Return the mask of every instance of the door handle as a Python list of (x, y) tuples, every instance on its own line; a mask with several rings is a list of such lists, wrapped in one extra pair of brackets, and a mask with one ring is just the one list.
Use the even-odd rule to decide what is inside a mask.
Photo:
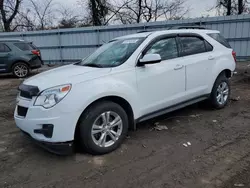
[(184, 66), (179, 64), (175, 66), (177, 67), (174, 68), (174, 70), (178, 70), (183, 68)]
[(214, 60), (214, 57), (213, 56), (209, 56), (208, 59), (209, 60)]

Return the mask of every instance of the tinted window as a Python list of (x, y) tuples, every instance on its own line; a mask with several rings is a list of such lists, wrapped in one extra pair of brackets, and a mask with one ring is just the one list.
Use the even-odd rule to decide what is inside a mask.
[(11, 51), (9, 47), (6, 45), (2, 43), (0, 43), (0, 52), (7, 52)]
[(184, 56), (196, 54), (206, 52), (206, 50), (204, 40), (201, 39), (196, 37), (180, 37), (180, 39), (182, 50), (182, 55)]
[(208, 35), (224, 46), (228, 48), (232, 48), (231, 47), (230, 45), (224, 37), (218, 33), (210, 33), (212, 34), (208, 34)]
[(146, 53), (147, 54), (159, 54), (161, 56), (162, 60), (172, 59), (178, 57), (178, 51), (176, 42), (175, 38), (167, 38), (158, 41), (154, 43)]
[(17, 43), (14, 43), (15, 46), (19, 48), (19, 49), (23, 51), (28, 51), (36, 49), (33, 47), (35, 46), (30, 45), (32, 44), (21, 42)]
[(213, 51), (213, 46), (206, 41), (205, 42), (206, 49), (209, 53), (209, 51)]

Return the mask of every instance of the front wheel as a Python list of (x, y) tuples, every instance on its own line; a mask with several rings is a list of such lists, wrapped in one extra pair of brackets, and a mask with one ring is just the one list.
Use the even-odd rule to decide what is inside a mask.
[(24, 78), (28, 76), (30, 72), (29, 66), (25, 63), (21, 62), (17, 62), (19, 63), (15, 63), (13, 66), (12, 71), (13, 75), (19, 78)]
[(119, 105), (115, 103), (107, 101), (103, 101), (95, 104), (90, 107), (86, 111), (82, 116), (79, 121), (80, 141), (83, 148), (87, 152), (95, 155), (96, 154), (98, 155), (108, 153), (118, 148), (124, 140), (126, 135), (128, 131), (128, 118), (126, 113), (123, 108)]
[(210, 101), (213, 107), (217, 109), (220, 109), (225, 107), (228, 103), (231, 91), (230, 82), (229, 84), (229, 79), (223, 74), (221, 74), (217, 79), (213, 87), (212, 92), (210, 96)]

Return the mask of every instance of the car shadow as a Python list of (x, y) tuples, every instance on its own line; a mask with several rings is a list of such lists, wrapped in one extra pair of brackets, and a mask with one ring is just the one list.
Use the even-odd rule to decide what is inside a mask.
[(197, 103), (172, 112), (167, 113), (157, 117), (144, 121), (137, 124), (137, 131), (147, 129), (154, 128), (154, 127), (157, 122), (163, 123), (171, 123), (171, 121), (175, 121), (181, 118), (187, 118), (201, 115), (204, 111), (208, 111), (212, 110), (210, 106), (208, 105), (206, 101), (202, 101), (202, 102)]

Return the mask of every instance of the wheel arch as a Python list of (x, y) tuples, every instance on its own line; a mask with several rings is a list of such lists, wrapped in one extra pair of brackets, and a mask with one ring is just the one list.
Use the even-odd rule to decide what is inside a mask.
[(112, 96), (107, 96), (97, 99), (89, 104), (83, 111), (78, 119), (75, 130), (74, 139), (77, 140), (79, 136), (78, 134), (79, 132), (79, 122), (81, 117), (86, 111), (89, 108), (96, 103), (103, 101), (110, 101), (115, 103), (119, 105), (124, 109), (128, 116), (129, 125), (129, 129), (134, 130), (136, 129), (136, 124), (134, 118), (134, 113), (133, 109), (131, 105), (127, 100), (122, 97), (118, 96), (116, 96), (110, 95)]
[(225, 70), (221, 71), (222, 72), (218, 75), (222, 74), (226, 74), (224, 75), (228, 78), (231, 78), (232, 76), (232, 71), (228, 69), (223, 69)]
[[(227, 105), (231, 91), (230, 92), (230, 87), (229, 78), (233, 77), (232, 76), (231, 70), (227, 69), (225, 69), (221, 71), (215, 79), (214, 82), (210, 95), (210, 97), (209, 98), (211, 107), (216, 108), (214, 109), (219, 109), (223, 108)], [(221, 81), (225, 82), (225, 79), (228, 85), (228, 98), (226, 100), (228, 101), (224, 101), (222, 104), (218, 103), (217, 98), (216, 100), (217, 95), (218, 94), (216, 94), (218, 90), (216, 89), (219, 87), (218, 82), (219, 81), (221, 80), (219, 79), (223, 79)], [(219, 84), (221, 84), (221, 82), (219, 82)], [(223, 97), (224, 99), (224, 96)]]
[(12, 70), (15, 64), (20, 63), (25, 63), (30, 69), (30, 66), (28, 62), (24, 60), (16, 60), (11, 64), (10, 69)]
[(227, 78), (231, 78), (232, 76), (232, 71), (231, 70), (226, 68), (227, 69), (224, 69), (218, 72), (214, 78), (213, 78), (209, 92), (210, 91), (211, 92), (214, 85), (218, 77), (222, 75), (223, 73)]
[(232, 71), (229, 69), (225, 69), (221, 71), (217, 74), (217, 76), (214, 80), (214, 84), (217, 79), (218, 78), (222, 75), (225, 75), (227, 79), (228, 78), (231, 78), (232, 76)]

